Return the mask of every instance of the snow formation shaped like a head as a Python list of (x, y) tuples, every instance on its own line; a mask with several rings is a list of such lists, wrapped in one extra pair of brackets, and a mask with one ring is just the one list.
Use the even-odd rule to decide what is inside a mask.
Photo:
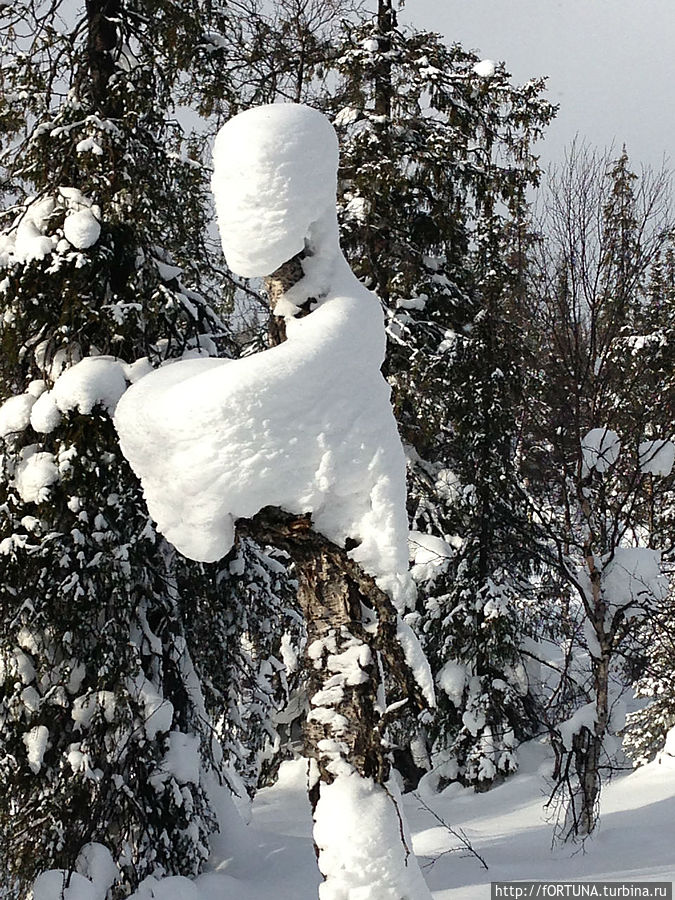
[(299, 104), (272, 104), (251, 109), (232, 118), (221, 129), (214, 145), (212, 185), (224, 253), (229, 266), (238, 276), (253, 277), (269, 275), (302, 250), (314, 224), (329, 216), (335, 218), (338, 154), (337, 136), (330, 122), (318, 111)]

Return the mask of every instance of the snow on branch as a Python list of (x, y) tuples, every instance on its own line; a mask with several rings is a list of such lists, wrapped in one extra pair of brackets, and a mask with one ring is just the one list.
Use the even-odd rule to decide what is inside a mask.
[[(386, 346), (380, 301), (355, 278), (339, 249), (335, 200), (337, 143), (334, 131), (324, 116), (306, 107), (288, 104), (255, 108), (238, 116), (222, 128), (215, 149), (213, 183), (223, 244), (230, 266), (241, 275), (269, 275), (301, 250), (303, 278), (284, 296), (288, 336), (285, 343), (241, 360), (197, 359), (167, 365), (143, 378), (123, 395), (114, 417), (122, 449), (142, 481), (148, 506), (161, 531), (186, 557), (213, 562), (226, 554), (233, 545), (235, 520), (251, 517), (267, 505), (295, 514), (311, 513), (315, 529), (342, 547), (348, 538), (358, 545), (349, 554), (389, 594), (402, 612), (414, 594), (407, 570), (407, 523), (405, 507), (405, 461), (390, 403), (390, 390), (380, 371)], [(314, 298), (312, 313), (302, 318), (291, 317), (308, 298)]]

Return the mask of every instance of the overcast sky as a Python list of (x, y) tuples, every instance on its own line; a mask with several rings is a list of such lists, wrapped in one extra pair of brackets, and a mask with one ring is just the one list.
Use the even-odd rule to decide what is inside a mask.
[(577, 132), (592, 144), (604, 147), (614, 143), (620, 148), (624, 141), (636, 168), (641, 162), (659, 168), (665, 155), (672, 167), (675, 163), (675, 0), (408, 0), (399, 20), (442, 33), (449, 42), (457, 41), (469, 48), (477, 49), (483, 57), (506, 62), (508, 69), (519, 82), (538, 75), (548, 75), (549, 100), (560, 105), (558, 116), (539, 149), (543, 162), (556, 161)]

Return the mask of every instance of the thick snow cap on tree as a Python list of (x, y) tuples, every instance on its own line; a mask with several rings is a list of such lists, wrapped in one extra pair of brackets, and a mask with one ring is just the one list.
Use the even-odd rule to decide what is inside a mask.
[(214, 562), (232, 548), (235, 519), (252, 516), (267, 505), (279, 507), (293, 514), (311, 513), (315, 529), (342, 546), (348, 537), (359, 543), (350, 555), (387, 591), (402, 612), (414, 593), (408, 573), (405, 461), (390, 403), (390, 390), (380, 371), (386, 347), (380, 301), (355, 278), (339, 249), (335, 205), (337, 155), (335, 131), (321, 114), (304, 106), (276, 105), (247, 111), (225, 125), (217, 139), (213, 184), (218, 198), (219, 222), (229, 265), (239, 274), (268, 275), (307, 244), (305, 275), (293, 289), (295, 302), (315, 297), (318, 305), (307, 317), (287, 320), (287, 342), (240, 360), (196, 359), (165, 366), (138, 381), (121, 399), (115, 417), (122, 449), (141, 479), (150, 512), (165, 536), (187, 557)]
[(254, 108), (230, 119), (220, 131), (214, 145), (214, 172), (212, 183), (223, 249), (230, 268), (239, 275), (250, 277), (268, 275), (303, 249), (313, 223), (322, 219), (328, 211), (334, 213), (337, 181), (338, 145), (335, 131), (325, 116), (313, 109), (295, 104), (276, 104)]

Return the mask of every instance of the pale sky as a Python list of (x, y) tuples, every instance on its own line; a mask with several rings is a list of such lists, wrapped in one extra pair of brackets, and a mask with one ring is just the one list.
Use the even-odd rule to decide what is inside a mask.
[(448, 42), (457, 42), (479, 51), (482, 57), (506, 62), (507, 68), (519, 83), (537, 75), (548, 75), (548, 98), (561, 108), (539, 149), (543, 163), (556, 161), (577, 132), (591, 144), (603, 148), (613, 143), (620, 149), (624, 142), (636, 168), (642, 163), (659, 168), (665, 156), (675, 166), (675, 0), (407, 0), (399, 20), (442, 33)]

